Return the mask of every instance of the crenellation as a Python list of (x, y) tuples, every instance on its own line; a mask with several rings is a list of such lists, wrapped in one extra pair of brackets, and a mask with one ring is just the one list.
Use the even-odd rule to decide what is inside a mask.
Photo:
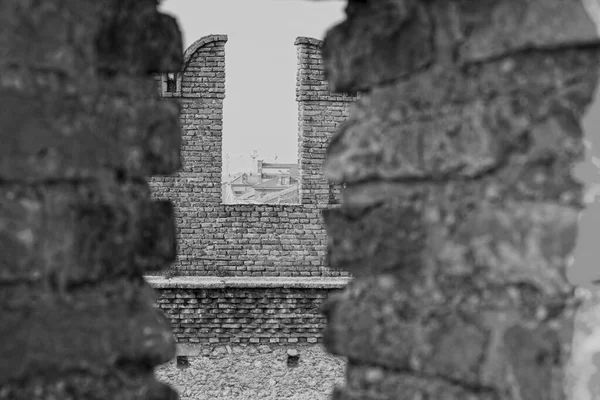
[(162, 93), (167, 97), (177, 97), (181, 104), (182, 148), (181, 152), (182, 170), (169, 178), (156, 177), (149, 181), (156, 199), (169, 199), (175, 204), (179, 244), (178, 260), (171, 268), (170, 274), (178, 275), (225, 276), (236, 275), (259, 276), (342, 276), (347, 273), (325, 268), (326, 238), (321, 212), (339, 201), (340, 187), (329, 184), (321, 174), (329, 137), (348, 116), (351, 97), (331, 94), (328, 90), (320, 57), (320, 41), (313, 38), (298, 38), (295, 43), (298, 48), (298, 65), (297, 98), (299, 110), (299, 155), (301, 175), (301, 205), (263, 205), (222, 204), (221, 185), (221, 164), (223, 103), (225, 72), (225, 53), (226, 35), (210, 35), (197, 41), (184, 54), (184, 69), (177, 74), (180, 87), (176, 93)]

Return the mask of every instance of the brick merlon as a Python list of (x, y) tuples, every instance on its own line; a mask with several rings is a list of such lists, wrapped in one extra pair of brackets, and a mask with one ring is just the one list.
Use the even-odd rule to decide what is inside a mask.
[(222, 42), (226, 43), (228, 40), (228, 35), (224, 34), (211, 34), (201, 38), (196, 41), (185, 50), (184, 55), (184, 63), (183, 70), (185, 70), (193, 56), (199, 49), (206, 45), (210, 43), (217, 42)]

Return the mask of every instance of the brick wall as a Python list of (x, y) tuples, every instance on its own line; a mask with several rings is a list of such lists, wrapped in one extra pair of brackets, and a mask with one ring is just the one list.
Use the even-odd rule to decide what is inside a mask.
[(298, 37), (295, 42), (298, 58), (297, 82), (296, 99), (298, 103), (299, 138), (299, 167), (302, 178), (300, 193), (302, 204), (316, 204), (339, 203), (340, 185), (332, 185), (323, 176), (323, 165), (330, 138), (337, 130), (339, 125), (348, 118), (350, 104), (356, 98), (343, 94), (332, 94), (325, 79), (321, 51), (322, 42), (317, 39), (305, 37)]
[(223, 100), (225, 96), (225, 53), (226, 35), (210, 35), (197, 41), (184, 53), (184, 69), (174, 78), (177, 84), (172, 93), (167, 91), (167, 74), (156, 76), (163, 96), (177, 98), (181, 102), (182, 148), (182, 170), (174, 176), (152, 178), (150, 182), (155, 198), (171, 200), (175, 206), (178, 230), (178, 260), (169, 272), (175, 275), (225, 276), (337, 276), (349, 274), (338, 270), (325, 268), (326, 238), (321, 211), (339, 200), (339, 187), (333, 187), (324, 179), (321, 171), (329, 138), (348, 114), (348, 106), (352, 98), (344, 95), (333, 95), (327, 90), (320, 53), (320, 41), (309, 38), (298, 38), (295, 43), (298, 50), (298, 73), (296, 97), (299, 109), (299, 159), (301, 174), (301, 205), (222, 205), (221, 189)]
[(325, 319), (320, 312), (321, 303), (336, 289), (282, 288), (187, 288), (183, 289), (171, 288), (160, 289), (160, 297), (157, 301), (157, 307), (163, 310), (170, 320), (177, 342), (181, 344), (212, 346), (218, 344), (235, 344), (239, 343), (254, 344), (271, 344), (320, 343)]

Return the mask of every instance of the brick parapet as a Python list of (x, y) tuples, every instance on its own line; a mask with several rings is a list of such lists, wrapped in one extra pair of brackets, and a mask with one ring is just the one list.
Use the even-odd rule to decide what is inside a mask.
[[(222, 204), (221, 172), (222, 158), (223, 98), (212, 96), (207, 88), (224, 88), (225, 64), (224, 47), (228, 38), (224, 35), (211, 35), (199, 40), (186, 51), (182, 76), (183, 90), (169, 94), (179, 100), (181, 106), (182, 146), (182, 170), (175, 175), (166, 177), (156, 176), (149, 180), (155, 199), (170, 199), (175, 206), (179, 240), (178, 259), (170, 272), (177, 275), (226, 276), (303, 276), (307, 277), (348, 276), (347, 272), (325, 268), (326, 236), (321, 213), (323, 209), (334, 208), (339, 198), (339, 187), (333, 187), (324, 180), (321, 172), (327, 143), (331, 134), (347, 116), (349, 102), (338, 101), (336, 96), (322, 97), (319, 101), (303, 100), (299, 102), (299, 123), (301, 135), (298, 146), (301, 171), (301, 204), (277, 205), (272, 204), (260, 205)], [(317, 71), (321, 91), (324, 80), (322, 67)], [(317, 60), (319, 55), (312, 46), (306, 50)], [(196, 75), (209, 68), (211, 72), (203, 78)], [(198, 92), (204, 94), (191, 97), (186, 94)], [(309, 78), (314, 79), (317, 75), (311, 73)], [(186, 90), (186, 82), (193, 86)], [(306, 69), (299, 64), (299, 71)]]
[(322, 342), (322, 332), (325, 321), (322, 311), (323, 303), (330, 295), (343, 289), (352, 278), (298, 278), (264, 277), (184, 277), (166, 278), (159, 276), (147, 276), (146, 281), (160, 293), (155, 306), (164, 311), (169, 318), (178, 344), (178, 352), (182, 354), (194, 354), (201, 350), (220, 345), (256, 345), (260, 344), (279, 345), (314, 344)]
[(301, 202), (305, 204), (330, 204), (339, 202), (341, 185), (331, 185), (323, 175), (323, 166), (329, 141), (340, 125), (348, 118), (350, 104), (357, 98), (343, 94), (335, 94), (330, 91), (326, 78), (321, 53), (322, 41), (308, 37), (298, 37), (294, 43), (297, 47), (297, 57), (298, 63), (297, 74), (296, 97), (298, 104), (299, 169), (302, 177), (300, 192)]
[(310, 343), (314, 344), (322, 342), (322, 332), (325, 321), (321, 311), (325, 299), (339, 288), (257, 287), (243, 287), (167, 288), (159, 290), (160, 295), (155, 306), (163, 311), (170, 320), (178, 345), (198, 344), (204, 347), (229, 344), (271, 344), (284, 345)]

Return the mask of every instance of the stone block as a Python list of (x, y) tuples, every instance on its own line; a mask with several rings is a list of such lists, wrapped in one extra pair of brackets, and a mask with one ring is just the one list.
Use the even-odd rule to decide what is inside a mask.
[(177, 103), (157, 98), (150, 78), (123, 78), (103, 82), (102, 88), (76, 94), (58, 93), (35, 93), (29, 94), (10, 89), (3, 90), (0, 94), (0, 123), (5, 127), (0, 134), (0, 179), (7, 181), (41, 182), (68, 179), (82, 179), (97, 178), (102, 174), (118, 172), (130, 177), (142, 177), (175, 172), (179, 168), (180, 142), (179, 108)]
[[(80, 371), (71, 371), (59, 377), (48, 377), (42, 376), (26, 380), (14, 381), (4, 385), (0, 389), (0, 400), (37, 400), (82, 398), (91, 399), (138, 400), (175, 400), (179, 398), (177, 392), (169, 386), (156, 380), (151, 372), (139, 370), (135, 371), (118, 368), (102, 376), (97, 376)], [(125, 378), (129, 384), (122, 385)]]
[(371, 275), (396, 269), (411, 268), (419, 268), (421, 264), (421, 255), (425, 248), (425, 233), (421, 205), (417, 202), (390, 202), (367, 208), (344, 208), (324, 210), (323, 214), (328, 234), (328, 252), (327, 261), (329, 266), (348, 270), (355, 276)]
[(161, 364), (175, 356), (175, 342), (170, 332), (169, 322), (162, 314), (150, 306), (155, 297), (153, 290), (146, 284), (122, 279), (102, 282), (92, 287), (83, 286), (68, 292), (45, 290), (41, 284), (30, 286), (23, 284), (8, 288), (0, 293), (0, 339), (0, 352), (4, 361), (0, 366), (0, 385), (10, 381), (25, 380), (36, 376), (57, 377), (74, 370), (80, 370), (96, 375), (110, 372), (119, 363), (143, 363), (149, 366)]
[(378, 399), (411, 400), (421, 398), (457, 400), (495, 400), (499, 398), (495, 392), (489, 388), (479, 387), (471, 387), (467, 385), (462, 385), (455, 381), (443, 379), (442, 377), (431, 377), (402, 371), (388, 370), (384, 368), (359, 364), (350, 362), (347, 367), (346, 375), (348, 384), (347, 388), (337, 390), (339, 399)]
[[(386, 276), (381, 276), (354, 280), (342, 293), (330, 297), (324, 305), (323, 310), (328, 322), (323, 334), (324, 346), (334, 354), (345, 356), (350, 359), (366, 363), (372, 363), (397, 369), (410, 369), (415, 360), (422, 360), (428, 353), (426, 339), (420, 330), (419, 317), (425, 312), (424, 299), (417, 294), (420, 289), (418, 283), (412, 282), (409, 288), (409, 282)], [(430, 294), (432, 300), (434, 295)]]
[(434, 25), (424, 2), (413, 0), (384, 0), (382, 1), (350, 1), (346, 10), (347, 19), (329, 30), (324, 40), (322, 52), (326, 75), (330, 89), (334, 92), (352, 93), (393, 81), (404, 78), (426, 67), (435, 60), (433, 43)]
[(561, 353), (562, 344), (556, 331), (543, 326), (536, 329), (532, 329), (516, 325), (506, 330), (503, 336), (503, 343), (506, 350), (506, 356), (511, 369), (514, 381), (510, 383), (518, 387), (512, 389), (519, 392), (522, 398), (528, 398), (534, 400), (539, 400), (551, 398), (563, 392), (563, 375), (558, 376), (556, 368), (561, 368), (565, 361)]
[(462, 270), (461, 274), (484, 274), (486, 285), (529, 284), (545, 296), (560, 296), (573, 290), (566, 277), (567, 260), (574, 248), (576, 241), (578, 210), (554, 204), (542, 204), (524, 203), (522, 204), (509, 204), (503, 207), (482, 204), (459, 223), (454, 236), (447, 239), (442, 248), (433, 248), (429, 250), (438, 255), (439, 267), (448, 270)]
[(0, 242), (5, 250), (0, 255), (0, 282), (25, 281), (52, 281), (63, 287), (74, 284), (122, 275), (130, 275), (162, 269), (176, 258), (174, 215), (171, 204), (167, 202), (153, 202), (143, 196), (148, 194), (148, 187), (142, 184), (119, 184), (108, 181), (103, 185), (90, 183), (58, 184), (51, 186), (4, 186), (0, 192)]
[(599, 39), (596, 26), (590, 18), (583, 2), (578, 0), (549, 0), (542, 2), (531, 2), (527, 0), (488, 0), (476, 3), (462, 1), (457, 3), (455, 20), (458, 21), (459, 30), (462, 34), (462, 42), (459, 47), (459, 58), (465, 62), (477, 62), (506, 56), (513, 53), (535, 49), (554, 49), (562, 47), (573, 47), (598, 43)]
[(6, 0), (0, 6), (0, 54), (2, 59), (14, 65), (30, 65), (39, 70), (43, 69), (59, 71), (75, 80), (83, 82), (97, 71), (114, 73), (125, 72), (131, 75), (179, 70), (182, 60), (182, 38), (174, 18), (158, 12), (155, 1), (109, 0), (93, 2), (84, 2), (72, 0), (61, 0), (48, 7), (35, 2), (26, 2), (15, 0)]

